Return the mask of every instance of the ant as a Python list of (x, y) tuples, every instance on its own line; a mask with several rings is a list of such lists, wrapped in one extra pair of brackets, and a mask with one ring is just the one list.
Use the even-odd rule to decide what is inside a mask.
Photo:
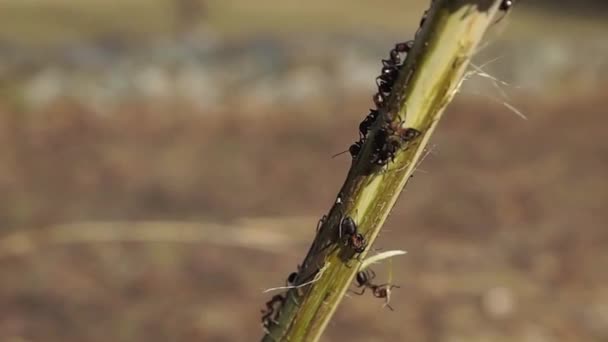
[(381, 75), (376, 78), (376, 82), (379, 90), (379, 93), (375, 95), (374, 102), (378, 105), (376, 99), (379, 95), (384, 98), (390, 95), (395, 81), (402, 66), (402, 62), (401, 55), (404, 54), (407, 56), (413, 46), (413, 41), (406, 41), (408, 42), (397, 43), (389, 54), (389, 59), (383, 60), (382, 59), (383, 67), (381, 71)]
[(383, 153), (389, 137), (389, 133), (385, 127), (381, 127), (374, 138), (373, 145), (373, 150), (372, 163), (380, 165), (384, 165), (385, 163), (384, 161), (385, 157)]
[(367, 246), (367, 241), (363, 234), (359, 233), (357, 226), (353, 219), (348, 216), (342, 219), (339, 226), (339, 236), (340, 240), (344, 241), (346, 246), (349, 246), (357, 255), (363, 252)]
[(382, 61), (383, 67), (381, 71), (381, 75), (377, 77), (376, 81), (379, 92), (374, 95), (373, 100), (378, 110), (384, 105), (386, 99), (390, 94), (395, 81), (396, 81), (399, 71), (402, 65), (401, 55), (409, 53), (413, 45), (413, 41), (409, 41), (407, 42), (397, 43), (389, 53), (389, 59), (383, 59)]
[[(407, 54), (411, 49), (413, 45), (413, 41), (410, 41), (396, 44), (389, 54), (389, 59), (383, 60), (383, 67), (381, 71), (381, 75), (376, 78), (376, 82), (378, 87), (378, 91), (373, 97), (373, 101), (377, 109), (369, 109), (371, 110), (359, 126), (360, 139), (349, 147), (348, 152), (354, 160), (360, 152), (363, 144), (371, 127), (375, 122), (379, 115), (379, 110), (385, 105), (387, 98), (392, 91), (393, 86), (398, 76), (401, 65), (401, 54)], [(332, 156), (332, 158), (347, 152), (347, 150)]]
[(372, 163), (383, 166), (386, 165), (389, 161), (394, 161), (396, 152), (405, 144), (413, 140), (419, 136), (421, 132), (413, 128), (407, 128), (403, 130), (399, 127), (394, 130), (391, 128), (386, 128), (382, 127), (375, 138), (374, 145), (374, 152), (372, 160)]
[(399, 147), (398, 141), (391, 137), (390, 133), (388, 129), (383, 126), (378, 132), (373, 143), (374, 147), (372, 158), (372, 163), (379, 165), (384, 165), (388, 163), (389, 159), (394, 160), (395, 153), (396, 153)]
[[(415, 41), (406, 41), (408, 42), (397, 43), (391, 51), (389, 59), (383, 61), (383, 67), (380, 76), (376, 79), (379, 91), (373, 99), (378, 109), (385, 104), (385, 101), (392, 91), (395, 82), (402, 67), (402, 62), (401, 55), (410, 53)], [(395, 155), (402, 144), (413, 139), (417, 136), (415, 132), (419, 132), (413, 129), (407, 129), (396, 138), (392, 137), (398, 129), (382, 127), (375, 138), (372, 159), (372, 163), (379, 165), (385, 165), (390, 160), (394, 160)], [(366, 136), (369, 129), (376, 119), (378, 110), (369, 114), (360, 125), (360, 133), (363, 140)]]
[(402, 60), (401, 59), (401, 54), (405, 54), (407, 55), (413, 46), (414, 41), (406, 41), (408, 42), (403, 42), (395, 44), (394, 48), (389, 52), (389, 59), (385, 60), (382, 60), (383, 66), (388, 67), (395, 67), (401, 64)]
[(262, 316), (262, 325), (266, 331), (272, 324), (278, 324), (278, 318), (279, 310), (285, 300), (284, 296), (279, 294), (272, 297), (266, 304), (266, 310), (261, 310)]
[[(348, 150), (335, 154), (332, 158), (347, 152), (350, 153), (353, 160), (357, 158), (367, 137), (368, 132), (380, 114), (379, 111), (385, 104), (393, 89), (394, 84), (397, 79), (402, 66), (402, 54), (407, 55), (413, 47), (414, 41), (408, 41), (395, 44), (389, 55), (389, 59), (382, 60), (383, 66), (381, 71), (381, 75), (376, 78), (376, 83), (379, 91), (373, 97), (373, 101), (375, 105), (376, 109), (370, 109), (370, 111), (363, 121), (360, 123), (359, 128), (360, 139), (351, 145)], [(387, 154), (386, 158), (377, 158), (385, 165), (389, 158), (393, 159), (397, 148), (392, 148)]]
[(374, 297), (379, 298), (385, 298), (385, 304), (391, 311), (395, 311), (389, 304), (390, 300), (391, 290), (394, 288), (400, 288), (400, 286), (389, 284), (388, 283), (377, 285), (373, 284), (372, 281), (376, 275), (373, 270), (369, 269), (364, 271), (358, 272), (356, 276), (357, 287), (363, 289), (359, 292), (353, 291), (352, 292), (358, 295), (363, 295), (367, 288), (371, 289)]

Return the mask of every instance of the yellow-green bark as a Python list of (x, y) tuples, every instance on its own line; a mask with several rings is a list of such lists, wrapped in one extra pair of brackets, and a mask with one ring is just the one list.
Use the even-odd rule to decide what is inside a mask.
[(386, 108), (395, 125), (414, 128), (423, 134), (396, 153), (394, 161), (383, 167), (371, 166), (370, 159), (373, 153), (373, 141), (378, 128), (376, 124), (349, 172), (348, 176), (327, 219), (319, 231), (301, 267), (299, 278), (300, 283), (312, 279), (317, 274), (317, 280), (310, 285), (289, 291), (278, 315), (278, 324), (272, 326), (262, 341), (315, 341), (319, 339), (358, 270), (359, 264), (356, 259), (348, 260), (347, 249), (334, 242), (340, 220), (345, 214), (352, 217), (358, 225), (359, 232), (364, 234), (371, 246), (423, 153), (424, 148), (444, 110), (457, 91), (470, 59), (488, 27), (490, 27), (501, 0), (434, 0), (425, 24), (407, 58)]

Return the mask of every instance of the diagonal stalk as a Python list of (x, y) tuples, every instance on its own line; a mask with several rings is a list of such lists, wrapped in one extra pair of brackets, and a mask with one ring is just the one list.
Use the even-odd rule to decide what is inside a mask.
[[(262, 341), (317, 341), (320, 337), (361, 265), (359, 259), (365, 256), (366, 250), (357, 258), (353, 258), (353, 251), (341, 241), (338, 230), (342, 219), (347, 216), (353, 218), (369, 245), (373, 243), (391, 210), (423, 154), (424, 149), (444, 110), (459, 88), (470, 59), (497, 11), (502, 0), (434, 0), (425, 23), (416, 38), (415, 43), (406, 60), (386, 106), (371, 131), (358, 156), (354, 161), (337, 199), (323, 223), (299, 271), (296, 283), (307, 285), (289, 290), (277, 316), (277, 323), (271, 325)], [(385, 166), (378, 166), (373, 163), (375, 143), (384, 124), (392, 127), (392, 138), (407, 128), (415, 128), (421, 135), (403, 143), (392, 161)]]

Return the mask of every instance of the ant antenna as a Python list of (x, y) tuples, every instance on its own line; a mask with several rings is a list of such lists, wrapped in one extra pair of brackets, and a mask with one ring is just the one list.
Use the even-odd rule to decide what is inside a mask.
[(343, 154), (347, 152), (349, 152), (348, 148), (347, 150), (345, 150), (336, 154), (332, 155), (331, 159), (332, 157), (332, 159)]

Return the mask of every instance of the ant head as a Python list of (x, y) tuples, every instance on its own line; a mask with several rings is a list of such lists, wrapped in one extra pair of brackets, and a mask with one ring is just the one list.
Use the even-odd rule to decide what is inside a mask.
[(356, 276), (356, 281), (359, 287), (366, 285), (368, 281), (369, 280), (366, 272), (362, 271), (360, 272), (358, 272)]
[(403, 132), (402, 136), (405, 141), (409, 141), (414, 139), (421, 135), (421, 132), (416, 129), (412, 128), (408, 128)]
[[(361, 150), (363, 144), (362, 141), (357, 141), (350, 146), (348, 150), (340, 152), (332, 156), (332, 158), (334, 158), (347, 152), (349, 152), (352, 158), (355, 159)], [(319, 223), (318, 227), (319, 229), (322, 224), (323, 223)], [(339, 203), (338, 201), (335, 203)]]
[(288, 286), (292, 286), (295, 285), (296, 277), (297, 279), (298, 274), (297, 272), (293, 272), (288, 276), (287, 280), (287, 284)]
[(414, 42), (413, 40), (405, 42), (396, 44), (395, 47), (395, 51), (399, 52), (400, 53), (409, 53), (414, 44)]
[(357, 157), (362, 147), (362, 143), (360, 142), (356, 142), (349, 147), (349, 152), (353, 158)]
[(364, 236), (360, 233), (355, 233), (357, 234), (351, 235), (350, 241), (354, 251), (357, 253), (362, 253), (365, 249), (367, 246), (367, 242)]
[(499, 8), (500, 11), (508, 11), (513, 5), (514, 1), (512, 0), (503, 0), (500, 5)]
[(341, 221), (340, 226), (341, 234), (344, 236), (351, 237), (355, 235), (356, 235), (357, 230), (357, 226), (353, 219), (349, 216), (347, 216)]
[(394, 49), (390, 51), (390, 54), (389, 59), (386, 64), (383, 65), (387, 66), (396, 66), (401, 64), (401, 62), (402, 62), (398, 52)]

